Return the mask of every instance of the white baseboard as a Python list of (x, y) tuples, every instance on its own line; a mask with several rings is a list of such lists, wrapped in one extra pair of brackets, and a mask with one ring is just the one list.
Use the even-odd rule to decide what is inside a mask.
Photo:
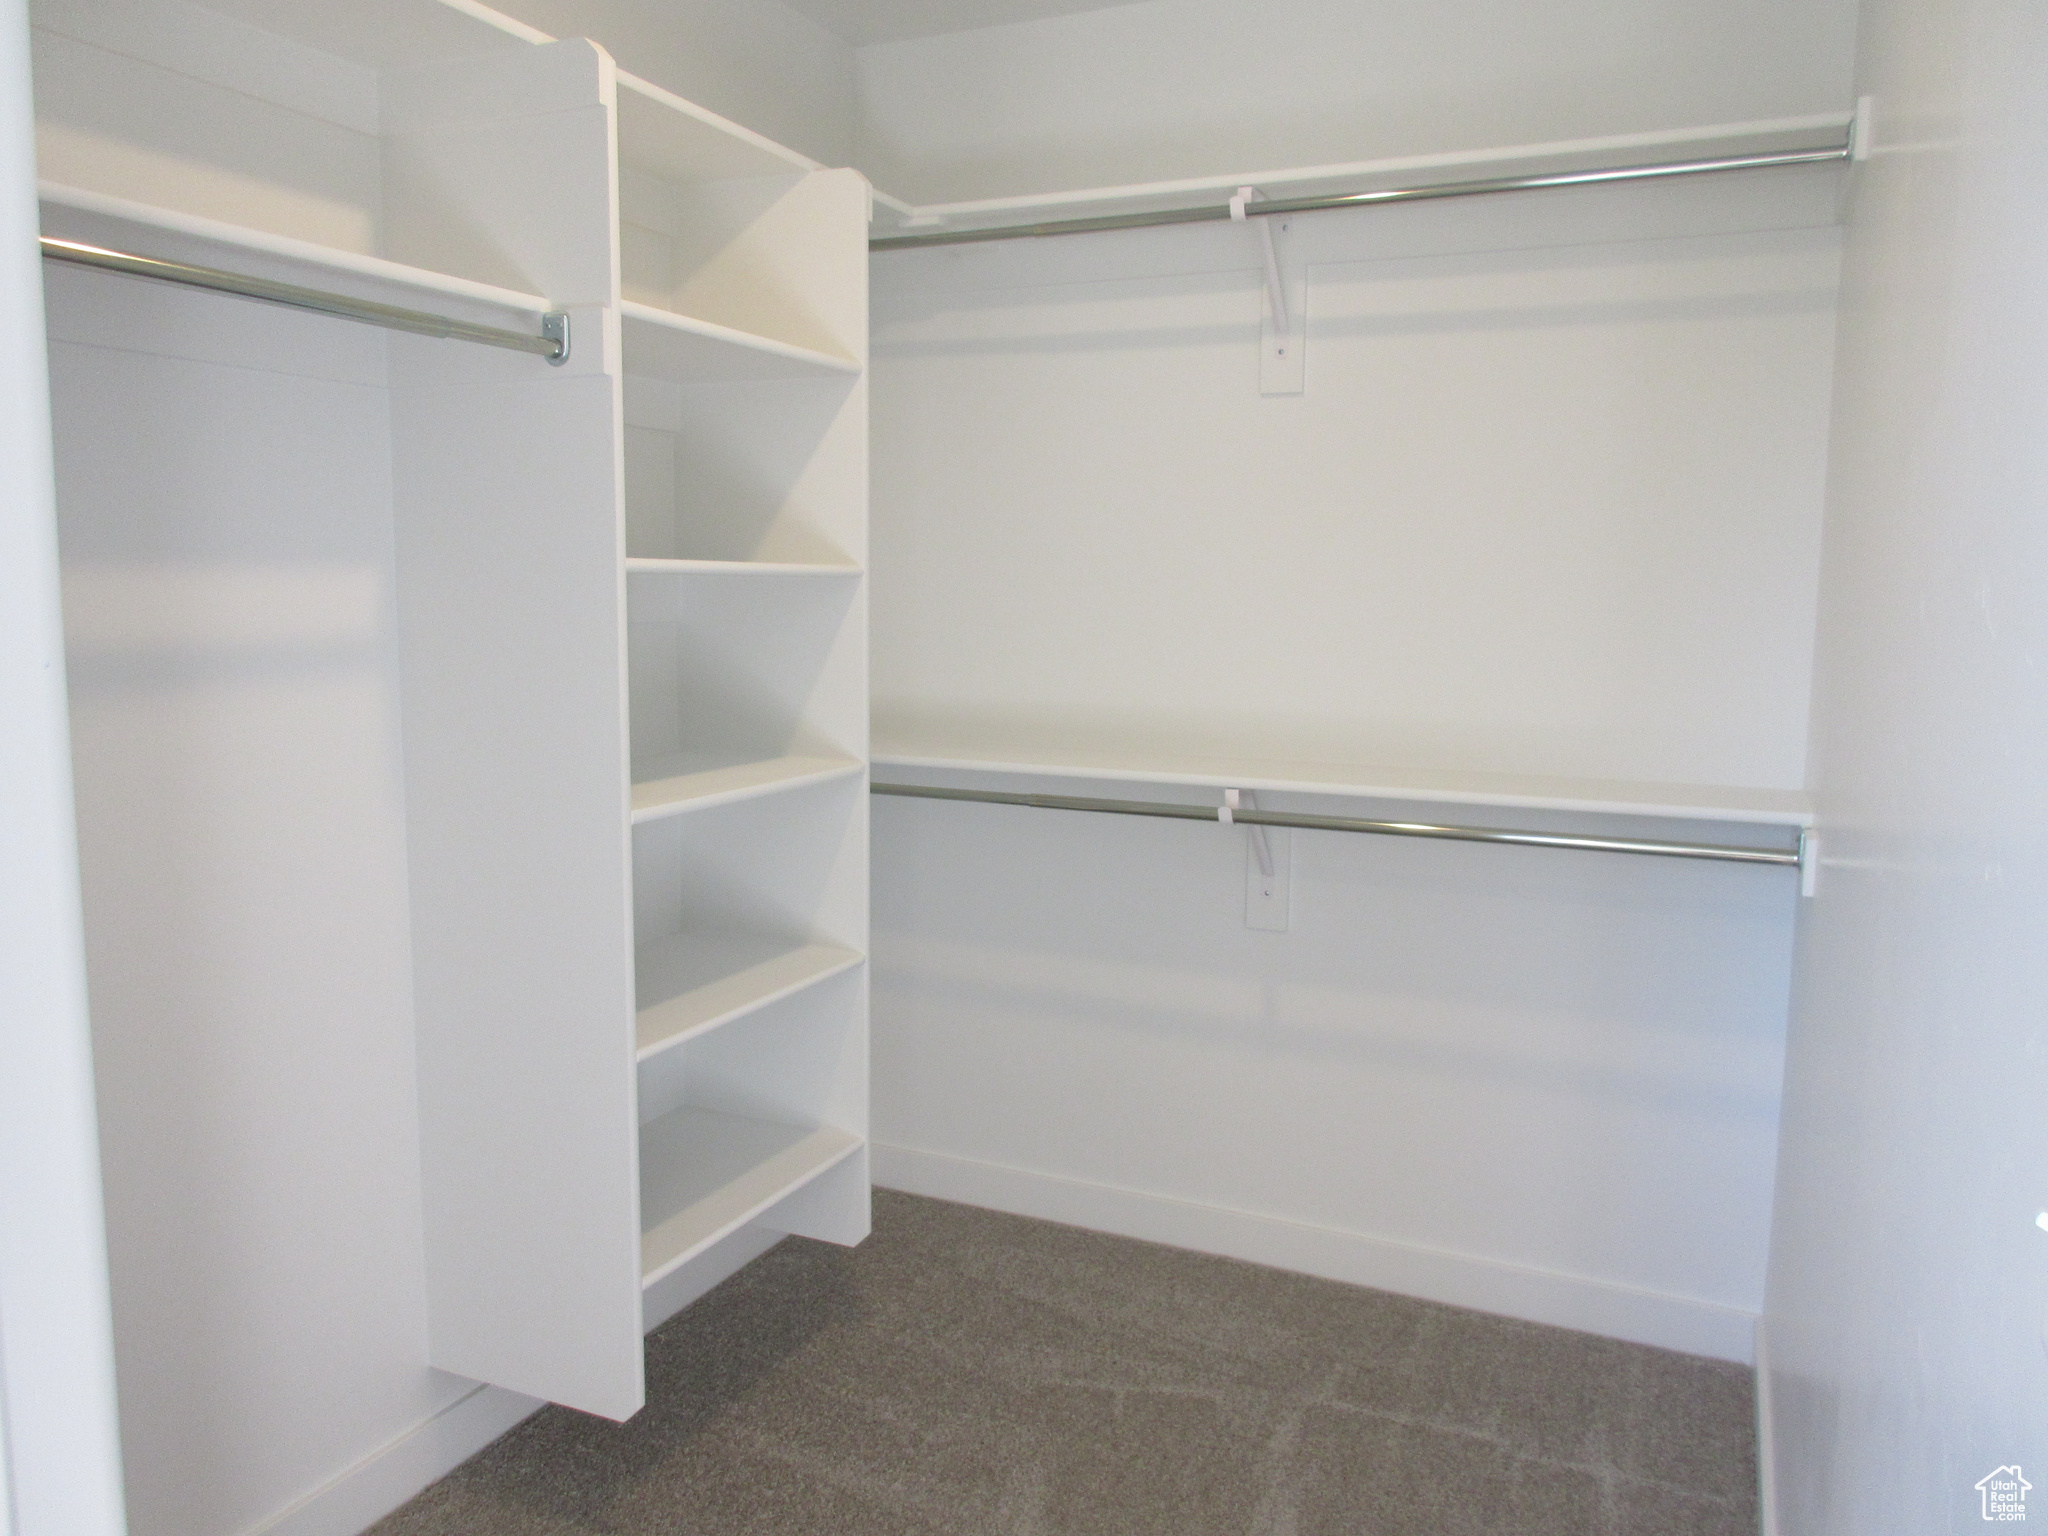
[(1765, 1318), (1759, 1316), (1755, 1331), (1755, 1377), (1759, 1495), (1760, 1536), (1780, 1536), (1775, 1469), (1775, 1442), (1770, 1348)]
[[(283, 1511), (249, 1529), (244, 1536), (356, 1536), (547, 1404), (540, 1400), (487, 1385), (479, 1385), (430, 1418), (388, 1442)], [(746, 1226), (643, 1295), (643, 1330), (652, 1330), (783, 1239), (782, 1232)]]
[(292, 1505), (249, 1530), (246, 1536), (355, 1536), (542, 1407), (543, 1401), (481, 1384), (427, 1420), (386, 1443)]
[(1361, 1234), (947, 1155), (874, 1143), (874, 1181), (880, 1186), (1195, 1250), (1511, 1317), (1747, 1364), (1753, 1361), (1755, 1314), (1725, 1305)]

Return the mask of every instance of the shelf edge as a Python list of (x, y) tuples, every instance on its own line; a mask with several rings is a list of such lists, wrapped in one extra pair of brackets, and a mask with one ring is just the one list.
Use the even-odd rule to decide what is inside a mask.
[(845, 1140), (828, 1155), (818, 1159), (799, 1176), (697, 1239), (677, 1254), (651, 1269), (643, 1268), (640, 1283), (643, 1291), (666, 1278), (731, 1233), (759, 1218), (778, 1204), (842, 1163), (866, 1145), (866, 1139), (827, 1125), (811, 1133), (801, 1142), (775, 1156), (784, 1158), (807, 1142), (830, 1133)]
[(865, 573), (863, 567), (856, 565), (832, 565), (791, 562), (765, 562), (671, 559), (656, 557), (627, 557), (623, 563), (627, 574), (656, 575), (810, 576), (857, 576)]
[(867, 765), (859, 759), (847, 759), (828, 768), (814, 769), (730, 789), (632, 808), (630, 820), (635, 825), (836, 780), (863, 772)]
[(825, 169), (823, 164), (624, 69), (617, 69), (616, 76), (618, 85), (714, 130), (749, 148), (764, 152), (788, 165), (792, 172), (803, 173)]
[(266, 256), (401, 287), (411, 291), (467, 300), (537, 317), (552, 311), (548, 299), (370, 255), (328, 246), (54, 182), (38, 182), (39, 202)]
[(1803, 796), (1787, 791), (1749, 791), (1754, 794), (1781, 796), (1789, 803), (1779, 807), (1718, 805), (1709, 802), (1604, 800), (1598, 796), (1430, 787), (1393, 778), (1346, 780), (1304, 779), (1268, 775), (1010, 761), (877, 752), (872, 759), (873, 767), (1086, 779), (1218, 789), (1225, 788), (1399, 801), (1802, 828), (1813, 826), (1814, 812)]
[(637, 322), (732, 347), (739, 350), (801, 364), (823, 375), (859, 376), (864, 366), (855, 360), (744, 331), (633, 300), (622, 300), (619, 309), (624, 322)]
[(1729, 140), (1756, 139), (1813, 131), (1845, 130), (1854, 119), (1852, 110), (1535, 143), (1206, 176), (921, 205), (891, 197), (886, 200), (903, 234), (946, 225), (951, 221), (1038, 209), (1085, 208), (1101, 203), (1233, 190), (1240, 185), (1269, 187), (1332, 179), (1350, 179), (1414, 171), (1497, 164), (1510, 165), (1526, 160)]
[(636, 1065), (698, 1037), (808, 989), (864, 963), (867, 957), (857, 950), (835, 945), (827, 947), (842, 951), (839, 959), (798, 980), (760, 994), (716, 1016), (636, 1049)]

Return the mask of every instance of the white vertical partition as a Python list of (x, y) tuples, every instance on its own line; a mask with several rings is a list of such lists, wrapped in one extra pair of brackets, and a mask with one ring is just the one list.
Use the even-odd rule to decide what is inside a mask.
[[(392, 339), (394, 491), (431, 1360), (441, 1368), (618, 1418), (642, 1403), (623, 714), (618, 386), (605, 309), (572, 312), (572, 356), (565, 365), (404, 336)], [(457, 71), (410, 80), (401, 110), (427, 128), (406, 142), (414, 161), (450, 175), (465, 162), (490, 165), (503, 194), (473, 220), (433, 219), (431, 230), (476, 229), (530, 283), (600, 306), (610, 300), (610, 60), (584, 42), (474, 59)]]
[(62, 644), (41, 285), (31, 244), (33, 157), (26, 100), (27, 36), (20, 5), (0, 7), (0, 219), (7, 255), (0, 267), (0, 307), (13, 346), (0, 381), (0, 1037), (0, 1532), (7, 1536), (118, 1536), (125, 1530), (92, 1063), (87, 1013)]

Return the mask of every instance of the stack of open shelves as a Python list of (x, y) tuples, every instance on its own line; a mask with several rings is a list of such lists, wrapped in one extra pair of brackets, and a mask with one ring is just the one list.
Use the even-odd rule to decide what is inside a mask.
[(866, 474), (866, 187), (852, 172), (829, 172), (623, 73), (618, 96), (624, 488), (631, 752), (643, 1283), (658, 1285), (749, 1221), (847, 1242), (867, 1231), (865, 1032)]
[(830, 170), (621, 71), (592, 43), (555, 40), (465, 0), (204, 0), (205, 13), (169, 0), (44, 1), (35, 19), (45, 233), (505, 327), (568, 310), (573, 348), (565, 365), (411, 335), (386, 341), (432, 1364), (618, 1418), (642, 1403), (641, 1330), (733, 1266), (712, 1251), (742, 1227), (853, 1242), (866, 1235), (866, 185), (855, 172)]

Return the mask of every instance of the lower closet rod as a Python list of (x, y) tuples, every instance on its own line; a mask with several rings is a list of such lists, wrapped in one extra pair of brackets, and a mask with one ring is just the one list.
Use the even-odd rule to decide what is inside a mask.
[(211, 268), (129, 254), (44, 236), (40, 241), (43, 258), (225, 293), (432, 337), (470, 341), (538, 355), (557, 366), (569, 356), (568, 315), (558, 312), (542, 316), (540, 335), (451, 319), (446, 317)]
[(1376, 820), (1230, 808), (1226, 818), (1223, 808), (1156, 802), (1024, 794), (875, 782), (870, 789), (877, 794), (1230, 823), (1626, 853), (1796, 867), (1803, 862), (1798, 850), (1525, 832), (1490, 828)]
[[(1246, 217), (1271, 217), (1334, 209), (1685, 176), (1786, 166), (1844, 162), (1851, 158), (1852, 146), (1846, 145), (1729, 157), (1535, 174), (1251, 202), (1242, 207)], [(1004, 226), (891, 235), (870, 239), (870, 249), (876, 251), (1062, 235), (1235, 219), (1232, 203)]]

